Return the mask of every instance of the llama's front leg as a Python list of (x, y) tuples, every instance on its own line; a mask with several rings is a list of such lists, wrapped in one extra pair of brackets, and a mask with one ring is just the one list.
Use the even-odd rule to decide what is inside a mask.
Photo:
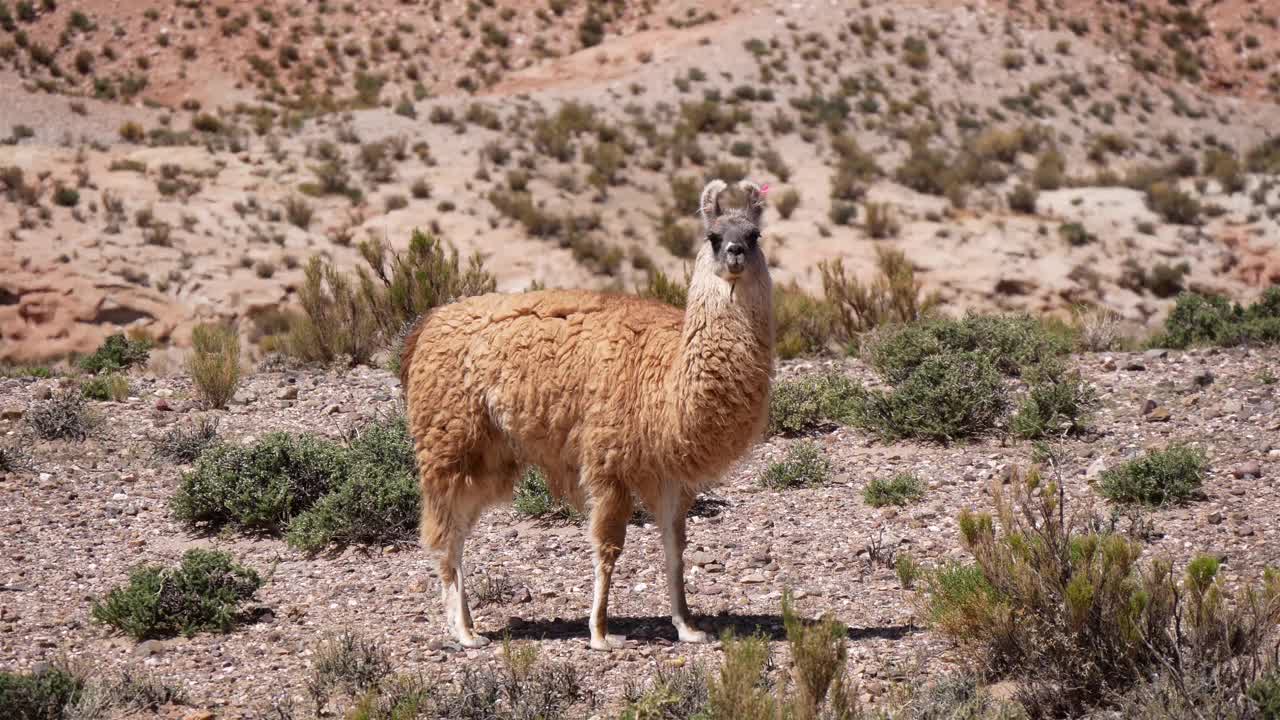
[(686, 522), (687, 508), (682, 504), (677, 508), (668, 508), (659, 518), (666, 561), (666, 574), (671, 616), (681, 642), (705, 642), (708, 638), (707, 633), (697, 628), (691, 621), (691, 615), (687, 604), (685, 590), (683, 554), (687, 543), (686, 534)]
[(632, 512), (632, 499), (625, 490), (620, 492), (609, 492), (595, 500), (591, 514), (591, 532), (594, 549), (595, 578), (593, 599), (589, 625), (591, 638), (590, 647), (595, 650), (606, 651), (624, 646), (625, 636), (607, 634), (607, 608), (612, 574), (625, 542), (626, 526)]
[(462, 646), (469, 648), (485, 647), (490, 642), (489, 638), (475, 634), (464, 585), (464, 573), (462, 565), (462, 557), (464, 541), (462, 537), (456, 536), (450, 540), (447, 548), (440, 561), (440, 575), (443, 586), (442, 595), (449, 631)]

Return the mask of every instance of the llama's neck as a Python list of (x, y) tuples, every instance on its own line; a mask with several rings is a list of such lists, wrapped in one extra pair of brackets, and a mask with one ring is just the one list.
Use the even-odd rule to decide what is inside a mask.
[[(773, 326), (772, 289), (767, 275), (751, 280), (741, 279), (733, 286), (715, 275), (707, 274), (700, 277), (696, 275), (689, 291), (679, 357), (670, 369), (670, 400), (674, 401), (671, 432), (676, 439), (695, 440), (694, 446), (708, 448), (707, 439), (714, 438), (710, 446), (731, 452), (734, 457), (755, 441), (766, 417), (770, 381), (773, 370)], [(706, 463), (716, 464), (715, 458), (705, 458)], [(699, 464), (699, 458), (690, 457), (693, 464)]]

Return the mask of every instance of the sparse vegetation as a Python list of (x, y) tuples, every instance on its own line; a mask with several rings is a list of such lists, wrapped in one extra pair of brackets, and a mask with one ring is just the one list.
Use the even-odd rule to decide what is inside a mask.
[(139, 640), (169, 637), (180, 634), (189, 636), (199, 632), (228, 632), (245, 616), (241, 604), (251, 599), (263, 583), (257, 572), (235, 562), (228, 553), (196, 549), (185, 552), (178, 568), (155, 565), (144, 566), (132, 571), (128, 584), (113, 590), (101, 600), (94, 603), (92, 613), (94, 620), (109, 625)]
[(81, 393), (88, 399), (103, 401), (121, 402), (128, 397), (129, 387), (127, 379), (121, 374), (112, 372), (96, 376), (89, 379), (81, 386)]
[(63, 439), (81, 441), (86, 439), (99, 422), (99, 418), (88, 409), (82, 392), (74, 388), (69, 388), (55, 394), (51, 399), (33, 405), (26, 414), (26, 420), (37, 436), (45, 440)]
[(792, 435), (812, 432), (830, 424), (846, 424), (852, 420), (859, 389), (854, 381), (843, 375), (832, 373), (776, 382), (770, 398), (769, 429), (770, 433)]
[(1117, 503), (1138, 503), (1150, 505), (1180, 504), (1196, 497), (1199, 493), (1208, 464), (1202, 449), (1182, 444), (1174, 444), (1162, 450), (1155, 450), (1104, 472), (1098, 480), (1098, 490), (1105, 497)]
[(349, 443), (341, 444), (311, 436), (270, 433), (251, 446), (215, 444), (202, 453), (192, 471), (184, 475), (172, 503), (176, 517), (194, 527), (211, 531), (227, 527), (249, 532), (284, 534), (291, 545), (312, 553), (334, 545), (407, 542), (416, 536), (419, 500), (412, 446), (402, 421), (369, 424)]
[(78, 365), (88, 373), (118, 372), (146, 362), (149, 357), (151, 342), (141, 339), (131, 339), (120, 333), (109, 335), (100, 346), (91, 354), (80, 359)]
[(1188, 293), (1179, 296), (1174, 308), (1167, 318), (1163, 333), (1152, 340), (1152, 344), (1173, 348), (1184, 348), (1197, 345), (1230, 346), (1245, 344), (1274, 344), (1280, 341), (1280, 286), (1271, 286), (1252, 305), (1242, 306), (1219, 296), (1210, 296)]
[(806, 440), (792, 445), (788, 450), (783, 460), (771, 463), (767, 466), (760, 479), (761, 485), (767, 488), (781, 490), (790, 488), (819, 486), (827, 482), (831, 468), (830, 463), (824, 456), (820, 447), (812, 441)]
[(583, 519), (582, 513), (569, 504), (552, 495), (546, 476), (540, 469), (533, 467), (526, 470), (516, 487), (513, 499), (513, 507), (518, 514), (541, 520), (578, 522)]
[(206, 449), (218, 442), (218, 420), (210, 416), (204, 416), (190, 426), (177, 425), (166, 431), (155, 443), (154, 451), (156, 456), (176, 462), (190, 463), (195, 461)]
[(187, 368), (198, 395), (207, 406), (213, 408), (224, 408), (234, 394), (240, 379), (240, 340), (235, 328), (220, 324), (206, 323), (195, 326), (192, 331), (192, 349), (186, 360)]
[(916, 475), (909, 473), (899, 473), (888, 479), (874, 478), (868, 482), (863, 492), (863, 500), (869, 505), (877, 508), (889, 505), (904, 506), (918, 501), (924, 496), (925, 486), (923, 481)]

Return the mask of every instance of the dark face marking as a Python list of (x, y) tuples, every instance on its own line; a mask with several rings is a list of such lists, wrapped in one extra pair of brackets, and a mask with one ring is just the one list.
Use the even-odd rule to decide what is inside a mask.
[(734, 279), (743, 273), (752, 262), (763, 259), (759, 244), (760, 238), (760, 229), (742, 216), (730, 215), (717, 220), (706, 235), (718, 267), (723, 269), (722, 275), (729, 279)]

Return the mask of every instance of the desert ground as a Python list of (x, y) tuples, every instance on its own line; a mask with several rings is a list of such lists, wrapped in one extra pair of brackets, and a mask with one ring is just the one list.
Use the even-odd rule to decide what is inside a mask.
[[(487, 512), (466, 548), (476, 627), (495, 644), (466, 650), (446, 636), (434, 561), (413, 542), (365, 543), (305, 554), (274, 534), (198, 530), (174, 517), (171, 499), (196, 462), (160, 460), (154, 450), (166, 432), (215, 419), (222, 443), (248, 447), (276, 430), (336, 439), (404, 411), (403, 390), (385, 352), (357, 365), (281, 358), (281, 323), (305, 304), (308, 265), (316, 257), (343, 273), (368, 268), (361, 246), (376, 241), (403, 253), (417, 229), (482, 262), (501, 293), (543, 286), (644, 293), (657, 276), (686, 279), (701, 239), (696, 194), (712, 177), (769, 184), (763, 243), (775, 285), (800, 298), (832, 297), (822, 269), (838, 259), (854, 278), (871, 283), (883, 250), (899, 251), (942, 314), (1022, 312), (1068, 324), (1094, 312), (1127, 339), (1067, 356), (1098, 397), (1089, 429), (1054, 441), (1053, 473), (1072, 509), (1142, 526), (1144, 553), (1182, 565), (1204, 552), (1221, 559), (1223, 587), (1239, 590), (1277, 563), (1280, 436), (1275, 346), (1147, 348), (1182, 293), (1219, 294), (1246, 305), (1280, 282), (1280, 12), (1265, 2), (1055, 0), (995, 2), (554, 1), (180, 2), (76, 0), (0, 5), (0, 451), (0, 548), (0, 671), (23, 674), (69, 660), (103, 674), (141, 669), (182, 692), (182, 701), (110, 709), (108, 717), (239, 718), (350, 716), (359, 702), (348, 694), (317, 704), (308, 686), (323, 642), (346, 630), (376, 642), (396, 670), (446, 683), (505, 664), (502, 638), (537, 645), (540, 659), (577, 668), (582, 692), (563, 717), (618, 717), (633, 686), (665, 669), (720, 666), (724, 644), (678, 644), (667, 615), (661, 540), (650, 519), (635, 519), (615, 579), (610, 613), (628, 644), (606, 657), (587, 648), (592, 547), (581, 519), (536, 517), (504, 507)], [(900, 688), (965, 667), (972, 657), (924, 618), (921, 587), (903, 587), (894, 561), (905, 554), (930, 569), (967, 556), (958, 539), (958, 512), (990, 509), (992, 489), (1044, 458), (1037, 443), (1013, 438), (1003, 420), (995, 430), (956, 442), (887, 438), (847, 423), (765, 436), (695, 510), (686, 557), (691, 606), (706, 629), (766, 634), (776, 675), (790, 658), (779, 605), (786, 590), (806, 618), (830, 614), (848, 626), (848, 674), (868, 708), (895, 704)], [(173, 564), (190, 548), (223, 549), (267, 578), (234, 631), (140, 641), (92, 619), (90, 608), (141, 563)], [(32, 411), (89, 378), (75, 363), (117, 332), (152, 342), (149, 361), (126, 372), (127, 390), (87, 408), (100, 421), (86, 439), (41, 439), (32, 432)], [(1201, 497), (1126, 515), (1098, 494), (1098, 477), (1145, 452), (1184, 441), (1208, 456)], [(229, 323), (240, 339), (242, 377), (227, 406), (210, 408), (185, 365), (195, 327)], [(828, 334), (779, 359), (776, 383), (834, 372), (873, 387), (882, 382), (846, 338)], [(829, 463), (829, 479), (814, 487), (769, 489), (760, 478), (799, 444), (813, 442)], [(875, 508), (863, 501), (867, 484), (902, 472), (924, 481), (918, 503)]]

